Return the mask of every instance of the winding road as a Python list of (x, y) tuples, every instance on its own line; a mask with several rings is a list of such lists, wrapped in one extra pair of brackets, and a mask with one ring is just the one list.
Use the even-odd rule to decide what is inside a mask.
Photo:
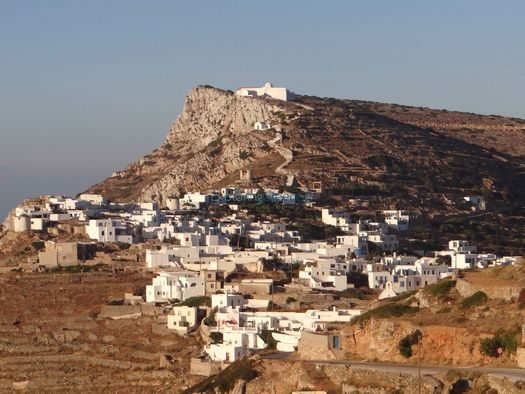
[[(291, 362), (304, 362), (316, 364), (324, 364), (349, 366), (361, 369), (371, 370), (385, 372), (391, 372), (404, 373), (412, 375), (418, 375), (418, 366), (405, 364), (393, 363), (368, 362), (345, 360), (299, 360), (289, 359), (289, 356), (294, 353), (286, 353), (282, 352), (265, 355), (262, 359), (277, 360)], [(478, 372), (507, 378), (512, 381), (525, 380), (525, 369), (515, 368), (474, 367), (476, 366), (461, 367), (453, 366), (441, 366), (421, 365), (421, 375), (435, 375), (441, 373), (445, 373), (452, 370), (459, 372)]]

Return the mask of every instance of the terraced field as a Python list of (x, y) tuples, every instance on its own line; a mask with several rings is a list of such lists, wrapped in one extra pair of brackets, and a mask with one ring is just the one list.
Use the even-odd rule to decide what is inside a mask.
[(137, 272), (92, 272), (88, 273), (44, 273), (26, 274), (8, 273), (0, 276), (0, 392), (9, 392), (18, 387), (25, 387), (32, 392), (68, 392), (80, 390), (84, 392), (179, 392), (181, 387), (194, 382), (186, 379), (191, 355), (199, 352), (201, 347), (194, 339), (185, 340), (168, 331), (160, 316), (152, 315), (130, 320), (101, 319), (97, 317), (103, 304), (111, 297), (122, 297), (124, 293), (133, 291), (151, 281), (148, 276)]

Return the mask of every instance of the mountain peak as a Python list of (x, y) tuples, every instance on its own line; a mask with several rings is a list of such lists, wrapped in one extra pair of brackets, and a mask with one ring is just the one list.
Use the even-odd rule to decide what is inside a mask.
[(251, 170), (254, 186), (279, 186), (287, 183), (307, 189), (320, 180), (328, 187), (341, 189), (345, 192), (392, 193), (398, 197), (417, 199), (416, 205), (428, 199), (490, 188), (492, 191), (523, 195), (523, 172), (525, 148), (525, 120), (452, 112), (387, 104), (306, 96), (294, 96), (294, 101), (282, 101), (265, 95), (245, 96), (230, 91), (204, 85), (191, 89), (186, 98), (183, 110), (169, 130), (164, 145), (88, 190), (103, 194), (114, 200), (156, 200), (160, 202), (183, 191), (198, 190), (241, 183), (240, 171)]

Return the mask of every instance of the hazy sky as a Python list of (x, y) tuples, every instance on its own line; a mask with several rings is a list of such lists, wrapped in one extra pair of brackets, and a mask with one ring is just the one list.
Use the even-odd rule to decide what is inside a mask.
[(159, 145), (181, 109), (185, 94), (193, 85), (206, 84), (228, 89), (270, 81), (304, 94), (361, 99), (525, 117), (525, 1), (364, 1), (308, 1), (304, 0), (224, 1), (48, 1), (0, 0), (0, 217), (22, 197), (47, 193), (76, 193), (104, 178)]

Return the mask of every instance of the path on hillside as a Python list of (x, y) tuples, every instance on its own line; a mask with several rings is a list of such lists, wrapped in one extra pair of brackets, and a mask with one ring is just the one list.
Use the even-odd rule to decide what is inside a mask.
[(284, 169), (293, 159), (293, 152), (290, 150), (282, 146), (277, 144), (278, 142), (282, 141), (282, 136), (278, 133), (276, 137), (272, 140), (268, 141), (268, 144), (277, 151), (280, 155), (284, 157), (286, 161), (282, 164), (276, 168), (275, 172), (287, 176), (286, 186), (292, 186), (294, 181), (294, 175), (288, 171)]
[[(418, 369), (417, 365), (413, 365), (394, 363), (366, 362), (346, 360), (297, 360), (289, 359), (290, 353), (281, 352), (267, 355), (262, 357), (264, 359), (293, 362), (304, 362), (316, 364), (344, 365), (362, 369), (385, 372), (398, 372), (414, 375), (418, 375)], [(441, 373), (445, 373), (451, 370), (462, 372), (479, 372), (507, 378), (512, 381), (525, 380), (525, 369), (515, 368), (476, 367), (474, 366), (465, 367), (449, 366), (441, 366), (421, 365), (421, 375), (435, 375)]]

